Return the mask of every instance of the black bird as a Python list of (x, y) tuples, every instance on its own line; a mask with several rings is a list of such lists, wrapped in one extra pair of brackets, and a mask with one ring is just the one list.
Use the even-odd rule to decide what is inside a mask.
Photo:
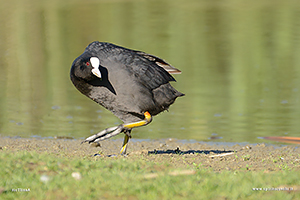
[(179, 74), (181, 71), (173, 67), (158, 57), (139, 51), (129, 49), (112, 44), (95, 41), (91, 43), (79, 57), (74, 60), (71, 68), (70, 75), (71, 80), (74, 85), (80, 92), (109, 110), (116, 116), (124, 122), (124, 124), (106, 129), (98, 133), (87, 138), (84, 142), (98, 142), (124, 132), (125, 134), (124, 142), (120, 153), (125, 155), (128, 142), (132, 128), (134, 128), (146, 125), (152, 121), (152, 117), (169, 108), (170, 105), (173, 104), (176, 98), (184, 95), (172, 87), (169, 82), (175, 80), (170, 74)]

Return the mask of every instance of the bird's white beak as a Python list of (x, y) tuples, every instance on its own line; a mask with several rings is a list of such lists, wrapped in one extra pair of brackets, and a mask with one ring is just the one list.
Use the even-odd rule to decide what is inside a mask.
[(96, 76), (101, 79), (102, 78), (101, 73), (99, 69), (100, 62), (98, 58), (96, 57), (91, 57), (90, 60), (90, 62), (93, 68), (92, 71), (92, 73)]

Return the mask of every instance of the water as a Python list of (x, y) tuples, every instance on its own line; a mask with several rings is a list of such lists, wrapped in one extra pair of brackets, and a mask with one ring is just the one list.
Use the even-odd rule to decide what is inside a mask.
[(172, 85), (187, 96), (178, 99), (168, 112), (163, 113), (156, 117), (150, 125), (134, 130), (133, 137), (139, 139), (177, 138), (187, 140), (233, 142), (267, 142), (257, 138), (265, 136), (298, 136), (300, 128), (300, 5), (299, 1), (240, 1), (236, 0), (214, 1), (173, 0), (151, 1), (72, 1), (59, 1), (15, 0), (9, 1), (1, 0), (0, 15), (1, 30), (0, 35), (0, 132), (2, 136), (41, 137), (70, 136), (76, 138), (85, 138), (106, 128), (121, 123), (111, 113), (79, 93), (69, 81), (69, 72), (72, 61), (82, 53), (87, 44), (95, 40), (110, 42), (156, 55), (166, 60), (174, 66), (182, 70), (183, 74), (174, 76), (177, 82)]

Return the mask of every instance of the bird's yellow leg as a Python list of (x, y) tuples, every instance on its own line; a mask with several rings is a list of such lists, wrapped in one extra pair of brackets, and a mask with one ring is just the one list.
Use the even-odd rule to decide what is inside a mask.
[[(123, 127), (130, 129), (138, 127), (147, 125), (148, 124), (152, 121), (152, 117), (150, 113), (147, 110), (144, 114), (145, 117), (144, 120), (136, 122), (124, 124), (123, 123)], [(126, 151), (128, 143), (130, 137), (125, 133), (125, 135), (122, 148), (121, 147), (120, 154), (123, 155), (127, 152)]]
[(144, 114), (145, 117), (144, 120), (136, 122), (131, 123), (123, 124), (123, 126), (130, 129), (138, 127), (147, 125), (148, 124), (152, 121), (152, 117), (150, 113), (147, 110)]
[(129, 136), (125, 134), (125, 135), (122, 148), (121, 147), (120, 154), (122, 155), (126, 154), (127, 147), (129, 139)]

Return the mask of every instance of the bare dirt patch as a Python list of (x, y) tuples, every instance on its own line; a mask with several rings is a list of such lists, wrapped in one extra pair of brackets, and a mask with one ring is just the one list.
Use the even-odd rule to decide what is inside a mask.
[(128, 154), (125, 156), (118, 155), (122, 142), (121, 140), (109, 140), (101, 142), (101, 146), (99, 145), (81, 144), (81, 140), (67, 139), (40, 139), (14, 138), (2, 137), (0, 140), (0, 151), (8, 151), (12, 152), (19, 151), (34, 151), (40, 153), (47, 153), (67, 157), (81, 157), (84, 159), (94, 158), (109, 159), (122, 159), (137, 160), (141, 159), (147, 161), (155, 163), (168, 163), (173, 166), (178, 167), (193, 167), (217, 171), (227, 170), (232, 171), (238, 170), (255, 171), (261, 170), (267, 173), (273, 171), (299, 169), (300, 165), (300, 148), (296, 145), (286, 145), (282, 146), (259, 144), (240, 145), (212, 144), (198, 142), (188, 143), (172, 139), (149, 141), (130, 141), (128, 149)]

